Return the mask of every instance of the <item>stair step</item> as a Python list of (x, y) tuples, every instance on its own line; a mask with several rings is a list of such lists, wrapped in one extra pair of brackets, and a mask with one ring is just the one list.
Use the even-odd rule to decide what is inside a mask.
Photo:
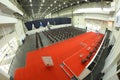
[(71, 78), (74, 76), (72, 72), (63, 64), (60, 65), (64, 72)]

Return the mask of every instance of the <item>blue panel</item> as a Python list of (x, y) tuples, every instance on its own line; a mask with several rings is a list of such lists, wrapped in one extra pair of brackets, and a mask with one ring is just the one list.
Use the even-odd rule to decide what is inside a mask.
[(26, 24), (25, 22), (25, 25), (28, 30), (32, 30), (32, 23), (31, 22), (27, 22)]
[[(26, 22), (25, 25), (26, 26), (28, 30), (32, 30), (32, 24), (36, 25), (35, 26), (35, 28), (39, 28), (41, 26), (45, 26), (43, 27), (47, 26), (48, 21), (51, 25), (55, 25), (66, 24), (70, 24), (71, 22), (71, 18), (47, 18), (49, 19), (44, 19), (32, 21)], [(40, 24), (40, 22), (41, 22), (41, 23)]]

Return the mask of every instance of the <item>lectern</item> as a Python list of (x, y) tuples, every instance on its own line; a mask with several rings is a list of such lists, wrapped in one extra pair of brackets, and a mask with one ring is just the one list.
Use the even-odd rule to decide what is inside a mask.
[(54, 64), (51, 56), (44, 56), (42, 57), (43, 63), (47, 66), (53, 66)]

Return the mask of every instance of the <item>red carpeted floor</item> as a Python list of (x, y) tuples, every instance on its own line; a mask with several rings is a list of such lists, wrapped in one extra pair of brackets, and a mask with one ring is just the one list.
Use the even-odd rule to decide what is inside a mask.
[[(15, 71), (15, 75), (14, 80), (70, 80), (69, 76), (67, 75), (66, 74), (60, 66), (63, 62), (67, 68), (69, 68), (70, 72), (71, 70), (73, 74), (78, 76), (82, 71), (85, 67), (90, 61), (91, 60), (95, 53), (92, 56), (89, 61), (88, 61), (84, 64), (81, 63), (81, 60), (85, 58), (89, 53), (92, 49), (93, 50), (96, 45), (98, 46), (97, 43), (100, 42), (103, 37), (103, 34), (97, 34), (93, 32), (90, 32), (83, 34), (72, 38), (49, 46), (47, 47), (41, 48), (41, 49), (29, 52), (28, 53), (26, 60), (26, 66), (24, 68), (20, 68)], [(43, 62), (41, 57), (43, 56), (51, 56), (53, 60), (54, 64), (54, 66), (52, 67), (46, 67)], [(70, 75), (71, 76), (73, 75), (68, 71), (67, 71)], [(81, 59), (80, 54), (84, 55), (83, 56)]]

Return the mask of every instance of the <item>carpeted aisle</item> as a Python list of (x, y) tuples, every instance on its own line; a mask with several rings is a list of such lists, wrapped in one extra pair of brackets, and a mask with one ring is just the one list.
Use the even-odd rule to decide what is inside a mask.
[[(81, 62), (80, 54), (82, 53), (84, 59), (89, 53), (91, 49), (92, 51), (96, 45), (103, 37), (103, 35), (102, 34), (98, 34), (93, 32), (90, 32), (83, 34), (72, 38), (61, 42), (59, 42), (55, 44), (42, 48), (41, 49), (29, 52), (28, 53), (26, 62), (26, 66), (24, 68), (20, 68), (16, 70), (14, 80), (70, 80), (70, 79), (62, 69), (60, 65), (64, 62), (65, 65), (70, 68), (72, 72), (76, 75), (79, 75), (92, 58), (93, 57), (95, 53), (93, 54), (91, 58), (87, 63), (83, 64)], [(54, 64), (54, 66), (52, 67), (46, 67), (43, 62), (41, 57), (43, 56), (51, 56), (53, 60)], [(90, 49), (89, 48), (90, 46)]]

